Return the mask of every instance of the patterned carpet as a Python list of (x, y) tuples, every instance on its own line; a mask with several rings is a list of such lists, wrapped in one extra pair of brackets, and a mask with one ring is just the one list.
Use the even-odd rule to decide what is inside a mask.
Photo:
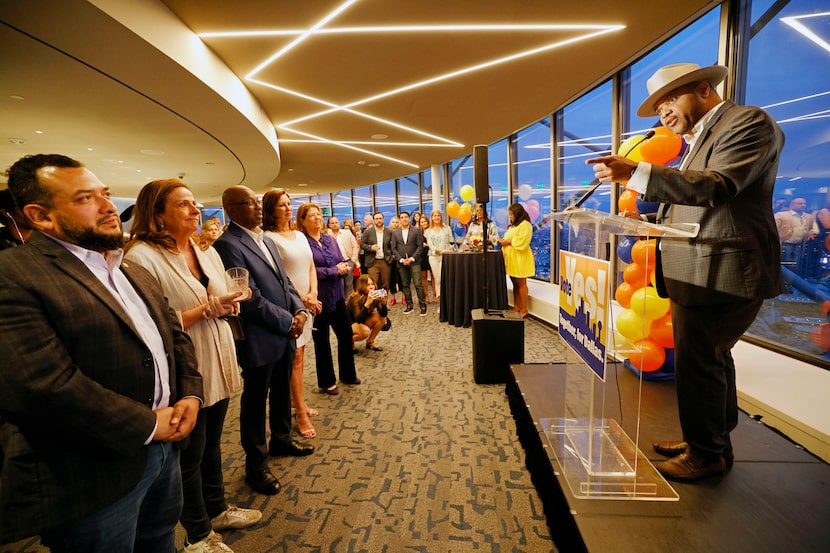
[[(540, 501), (530, 480), (503, 385), (479, 385), (472, 382), (472, 329), (454, 328), (438, 321), (437, 306), (430, 305), (428, 316), (404, 315), (400, 306), (391, 307), (392, 330), (381, 334), (377, 341), (384, 352), (369, 352), (360, 343), (356, 363), (361, 386), (341, 386), (341, 394), (333, 398), (316, 392), (313, 347), (307, 347), (305, 377), (307, 402), (321, 413), (312, 419), (319, 436), (309, 441), (318, 448), (310, 458), (274, 458), (270, 465), (284, 487), (280, 494), (271, 497), (254, 494), (244, 485), (244, 460), (238, 438), (238, 396), (232, 399), (223, 444), (228, 502), (263, 510), (263, 521), (249, 530), (223, 532), (226, 543), (237, 553), (306, 552), (452, 552), (531, 553), (555, 551)], [(525, 357), (527, 363), (561, 361), (565, 352), (553, 329), (529, 319), (525, 325)], [(17, 553), (44, 551), (34, 540), (0, 550)]]

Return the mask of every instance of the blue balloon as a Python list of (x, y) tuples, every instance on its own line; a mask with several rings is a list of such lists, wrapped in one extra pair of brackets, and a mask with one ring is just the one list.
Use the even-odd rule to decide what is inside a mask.
[(665, 348), (665, 360), (662, 366), (661, 365), (661, 370), (674, 370), (675, 366), (675, 361), (674, 348)]
[(617, 253), (618, 257), (625, 263), (632, 263), (633, 261), (631, 251), (633, 247), (637, 240), (637, 238), (628, 236), (622, 236), (618, 242)]
[(656, 214), (660, 205), (660, 202), (647, 202), (643, 200), (638, 196), (636, 200), (636, 205), (638, 213), (645, 215), (652, 214)]

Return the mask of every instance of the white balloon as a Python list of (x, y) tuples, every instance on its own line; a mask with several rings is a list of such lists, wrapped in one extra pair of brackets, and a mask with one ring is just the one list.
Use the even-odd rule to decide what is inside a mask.
[(525, 201), (529, 200), (532, 196), (533, 188), (528, 184), (523, 184), (519, 186), (518, 195), (520, 199)]

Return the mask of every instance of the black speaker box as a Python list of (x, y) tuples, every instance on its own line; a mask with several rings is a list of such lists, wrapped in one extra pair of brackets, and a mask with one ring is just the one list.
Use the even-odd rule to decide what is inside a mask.
[(477, 203), (487, 203), (490, 201), (489, 194), (489, 174), (488, 151), (488, 146), (484, 145), (476, 145), (473, 150), (474, 164), (474, 184)]
[(518, 312), (497, 310), (491, 310), (485, 313), (483, 309), (474, 309), (471, 313), (472, 317), (473, 365), (474, 381), (479, 384), (506, 383), (508, 379), (510, 365), (524, 363), (524, 320)]

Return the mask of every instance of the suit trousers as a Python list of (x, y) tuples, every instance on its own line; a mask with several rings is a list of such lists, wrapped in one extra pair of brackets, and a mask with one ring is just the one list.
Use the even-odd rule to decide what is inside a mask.
[(414, 306), (412, 299), (411, 284), (414, 284), (419, 302), (419, 307), (426, 310), (426, 304), (425, 293), (421, 278), (421, 264), (418, 262), (414, 262), (409, 265), (405, 265), (397, 263), (401, 287), (406, 301), (407, 309)]
[(318, 387), (324, 390), (336, 384), (330, 340), (329, 327), (333, 328), (337, 339), (338, 360), (340, 380), (345, 383), (352, 383), (357, 379), (353, 351), (353, 336), (350, 317), (344, 299), (337, 300), (334, 311), (324, 306), (320, 314), (314, 317), (314, 327), (312, 333), (312, 337), (314, 344)]
[(367, 269), (368, 274), (373, 280), (378, 288), (386, 289), (388, 292), (392, 292), (389, 288), (390, 283), (391, 267), (384, 259), (376, 259), (371, 267)]
[(180, 463), (181, 467), (184, 502), (181, 518), (182, 525), (186, 531), (188, 543), (195, 543), (207, 537), (211, 530), (211, 519), (225, 511), (229, 507), (226, 503), (222, 468), (221, 439), (225, 419), (230, 400), (226, 398), (210, 406), (200, 409), (195, 428), (190, 435), (190, 442), (187, 448), (181, 452)]
[(240, 405), (240, 419), (241, 443), (246, 455), (246, 472), (251, 473), (268, 468), (268, 450), (265, 425), (267, 400), (269, 408), (269, 422), (272, 443), (290, 444), (291, 440), (291, 403), (289, 386), (295, 350), (287, 347), (280, 358), (269, 364), (260, 367), (242, 368), (243, 386)]
[(737, 426), (738, 412), (734, 362), (731, 353), (731, 349), (753, 322), (764, 300), (738, 302), (700, 306), (683, 306), (672, 301), (671, 305), (675, 344), (675, 368), (679, 415), (683, 437), (694, 454), (708, 461), (715, 461), (726, 451), (731, 451), (732, 447), (729, 434)]
[(87, 553), (108, 553), (126, 551), (137, 553), (175, 553), (175, 530), (182, 508), (182, 494), (179, 452), (171, 442), (153, 442), (148, 446), (148, 457), (145, 471), (140, 481), (132, 491), (114, 503), (91, 515), (41, 534), (41, 541), (54, 553), (72, 553), (80, 551)]

